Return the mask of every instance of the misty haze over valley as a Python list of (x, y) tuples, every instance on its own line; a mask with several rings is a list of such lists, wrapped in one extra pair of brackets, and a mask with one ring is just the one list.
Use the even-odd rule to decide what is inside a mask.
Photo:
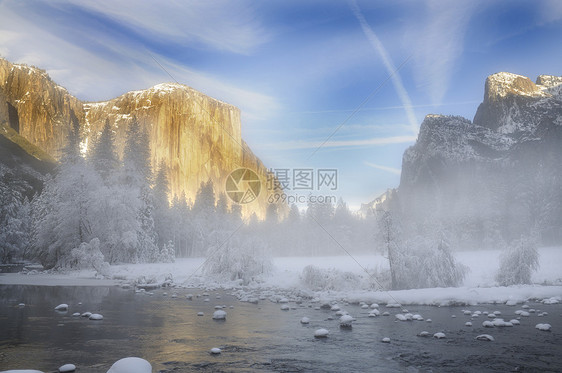
[[(562, 359), (556, 347), (562, 343), (562, 74), (559, 51), (548, 43), (562, 34), (562, 9), (556, 2), (477, 4), (434, 1), (388, 4), (353, 1), (330, 5), (230, 3), (223, 2), (167, 4), (158, 9), (145, 3), (39, 4), (0, 2), (1, 32), (12, 37), (0, 38), (0, 294), (0, 372), (270, 372), (356, 372), (561, 371)], [(512, 24), (524, 14), (532, 14), (519, 29)]]

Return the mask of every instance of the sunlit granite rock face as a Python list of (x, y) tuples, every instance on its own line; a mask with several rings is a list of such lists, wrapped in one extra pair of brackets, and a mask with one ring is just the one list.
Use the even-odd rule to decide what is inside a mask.
[(240, 112), (238, 108), (207, 96), (187, 86), (178, 84), (161, 84), (145, 90), (130, 92), (105, 102), (85, 103), (70, 95), (67, 90), (54, 83), (45, 72), (37, 68), (13, 64), (0, 58), (0, 86), (5, 92), (8, 104), (12, 106), (10, 124), (23, 137), (58, 158), (70, 127), (70, 110), (74, 111), (81, 124), (84, 152), (97, 139), (107, 119), (115, 131), (117, 151), (122, 155), (127, 129), (134, 117), (149, 134), (151, 150), (151, 163), (155, 171), (162, 160), (168, 166), (171, 194), (179, 196), (183, 193), (193, 200), (201, 182), (212, 179), (216, 194), (223, 192), (225, 179), (231, 171), (243, 167), (253, 169), (262, 179), (262, 191), (255, 201), (241, 206), (245, 216), (254, 212), (260, 217), (264, 217), (267, 205), (266, 168), (241, 138)]
[(561, 107), (561, 77), (544, 75), (538, 76), (536, 84), (526, 77), (511, 73), (501, 72), (489, 76), (486, 80), (485, 87), (484, 100), (480, 105), (474, 117), (474, 124), (489, 128), (499, 133), (515, 137), (533, 132), (545, 116), (560, 113)]
[(79, 118), (82, 111), (82, 103), (67, 92), (67, 90), (53, 82), (43, 69), (22, 65), (12, 64), (4, 59), (0, 59), (0, 86), (3, 90), (7, 98), (10, 115), (10, 125), (22, 136), (32, 143), (38, 146), (56, 158), (60, 155), (60, 150), (63, 146), (69, 129), (69, 115), (71, 108)]

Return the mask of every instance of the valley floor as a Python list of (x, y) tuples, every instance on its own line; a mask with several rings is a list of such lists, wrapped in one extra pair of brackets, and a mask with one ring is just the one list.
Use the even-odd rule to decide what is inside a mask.
[[(169, 279), (173, 279), (173, 284), (185, 287), (237, 289), (237, 294), (242, 300), (267, 294), (282, 294), (288, 298), (303, 296), (317, 298), (322, 301), (343, 300), (350, 302), (367, 302), (436, 305), (492, 303), (521, 303), (529, 299), (550, 299), (556, 302), (562, 300), (562, 247), (548, 247), (539, 249), (540, 257), (540, 267), (538, 272), (533, 275), (533, 285), (502, 287), (496, 286), (494, 276), (499, 264), (499, 250), (475, 251), (465, 251), (456, 253), (456, 258), (471, 269), (461, 288), (436, 288), (393, 291), (380, 290), (379, 286), (368, 277), (363, 268), (380, 272), (388, 268), (388, 261), (380, 255), (339, 256), (323, 257), (279, 257), (273, 259), (274, 268), (272, 273), (256, 279), (246, 286), (242, 286), (239, 282), (218, 281), (202, 274), (201, 268), (205, 258), (179, 258), (175, 263), (133, 264), (116, 265), (111, 267), (111, 279), (96, 278), (94, 271), (78, 271), (59, 273), (0, 274), (0, 285), (89, 286), (107, 286), (140, 283), (159, 284)], [(351, 288), (344, 283), (334, 287), (310, 289), (301, 282), (302, 269), (311, 264), (321, 269), (333, 269), (352, 273), (361, 280), (360, 286)]]

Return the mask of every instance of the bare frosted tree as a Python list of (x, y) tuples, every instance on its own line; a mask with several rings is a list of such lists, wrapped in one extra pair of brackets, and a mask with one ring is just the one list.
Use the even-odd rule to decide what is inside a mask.
[(501, 254), (500, 261), (500, 267), (496, 276), (496, 280), (500, 285), (505, 286), (520, 284), (530, 284), (532, 273), (538, 270), (539, 266), (539, 255), (533, 238), (523, 237), (510, 246)]

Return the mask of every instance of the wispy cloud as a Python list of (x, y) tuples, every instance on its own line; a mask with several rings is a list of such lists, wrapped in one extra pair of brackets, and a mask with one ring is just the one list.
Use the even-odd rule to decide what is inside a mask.
[(464, 49), (464, 37), (467, 31), (468, 23), (480, 2), (476, 0), (467, 0), (449, 1), (427, 0), (426, 5), (426, 15), (421, 17), (422, 23), (413, 22), (409, 34), (410, 42), (414, 51), (414, 73), (418, 87), (427, 87), (427, 92), (430, 99), (435, 105), (440, 104), (449, 87), (454, 70), (454, 66)]
[(364, 161), (363, 163), (368, 166), (373, 168), (381, 170), (394, 174), (399, 175), (401, 174), (401, 170), (392, 167), (384, 166), (376, 164), (370, 162)]
[(418, 124), (412, 106), (411, 100), (402, 82), (402, 80), (398, 71), (387, 51), (380, 40), (366, 21), (361, 11), (356, 2), (354, 0), (349, 3), (355, 16), (359, 22), (364, 33), (372, 45), (380, 55), (387, 70), (392, 76), (392, 81), (396, 91), (402, 103), (411, 127), (412, 132), (417, 134), (418, 130)]
[(394, 136), (390, 137), (379, 137), (367, 139), (355, 140), (334, 140), (325, 142), (319, 141), (295, 141), (281, 142), (273, 144), (266, 144), (263, 146), (269, 149), (282, 150), (311, 149), (315, 149), (321, 146), (324, 148), (346, 148), (370, 146), (379, 146), (403, 143), (411, 143), (416, 141), (417, 136)]
[[(154, 62), (149, 53), (153, 54), (177, 81), (190, 86), (214, 97), (240, 107), (246, 119), (265, 118), (280, 107), (273, 97), (230, 83), (223, 77), (219, 77), (181, 64), (143, 46), (141, 41), (131, 40), (124, 44), (121, 39), (102, 30), (98, 32), (90, 28), (78, 29), (73, 32), (80, 37), (67, 37), (67, 25), (49, 20), (51, 14), (29, 14), (34, 11), (27, 8), (20, 8), (18, 3), (6, 2), (0, 4), (0, 54), (11, 61), (37, 65), (46, 69), (54, 81), (68, 88), (71, 93), (84, 100), (107, 100), (131, 90), (143, 89), (172, 79)], [(104, 11), (114, 17), (123, 17), (146, 33), (151, 33), (153, 27), (156, 33), (164, 34), (173, 32), (174, 27), (163, 19), (151, 26), (150, 7), (146, 4), (140, 5), (140, 11), (132, 4), (128, 7), (122, 5), (118, 8), (108, 3), (108, 8)], [(249, 36), (233, 36), (229, 41), (238, 52), (242, 53), (259, 44), (262, 40), (254, 40)], [(153, 16), (163, 17), (169, 13), (171, 19), (180, 22), (177, 14), (181, 14), (181, 9), (175, 13), (168, 3)], [(229, 27), (236, 28), (234, 24), (228, 27), (223, 25), (220, 33), (227, 33)], [(100, 3), (83, 3), (93, 8), (101, 7)], [(58, 7), (67, 6), (66, 2), (60, 1), (54, 4)], [(248, 26), (243, 35), (253, 34)], [(120, 8), (126, 9), (128, 12), (118, 13)], [(190, 16), (186, 16), (185, 21), (189, 25)], [(92, 48), (92, 40), (99, 44)], [(209, 41), (217, 48), (222, 47)], [(213, 38), (221, 39), (215, 33)], [(211, 21), (207, 27), (213, 26)]]
[[(160, 56), (158, 60), (173, 77), (181, 83), (185, 84), (189, 83), (193, 88), (204, 87), (204, 93), (213, 97), (218, 98), (236, 106), (242, 108), (242, 114), (245, 118), (257, 120), (263, 119), (269, 116), (274, 112), (280, 109), (280, 105), (273, 97), (229, 84), (218, 78), (186, 67), (168, 60)], [(165, 71), (161, 71), (158, 78), (161, 82), (163, 79), (170, 80)]]
[[(80, 3), (81, 7), (110, 17), (121, 24), (127, 25), (141, 33), (165, 39), (169, 42), (174, 41), (184, 45), (197, 43), (201, 48), (213, 48), (241, 54), (249, 54), (257, 47), (266, 42), (271, 36), (258, 19), (250, 2), (243, 1), (233, 2), (226, 0), (210, 0), (206, 1), (190, 0), (175, 2), (164, 2), (127, 0), (123, 1), (105, 0), (90, 1)], [(67, 1), (59, 1), (60, 5)]]
[(557, 21), (562, 19), (562, 2), (559, 0), (546, 0), (541, 3), (540, 13), (542, 17), (541, 24), (543, 24)]

